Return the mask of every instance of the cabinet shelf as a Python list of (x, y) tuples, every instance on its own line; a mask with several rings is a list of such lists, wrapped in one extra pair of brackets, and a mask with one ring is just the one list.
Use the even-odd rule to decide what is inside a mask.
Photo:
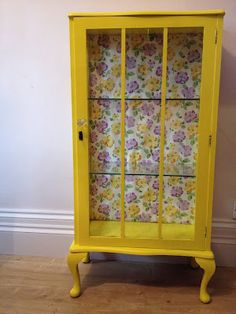
[[(126, 101), (132, 101), (137, 100), (135, 101), (144, 100), (144, 101), (147, 100), (154, 101), (161, 100), (161, 98), (125, 98)], [(175, 100), (188, 101), (198, 101), (201, 99), (199, 98), (166, 98), (167, 101)], [(122, 99), (120, 98), (90, 98), (92, 97), (88, 98), (88, 100), (95, 100), (93, 101), (97, 100), (112, 101), (118, 101)]]
[[(157, 177), (160, 175), (156, 173), (125, 173), (125, 176), (129, 175), (130, 176), (152, 176)], [(167, 177), (182, 177), (193, 178), (197, 177), (195, 175), (191, 175), (183, 174), (182, 175), (178, 174), (165, 174), (162, 176)], [(109, 172), (90, 172), (90, 175), (121, 175), (121, 173)]]

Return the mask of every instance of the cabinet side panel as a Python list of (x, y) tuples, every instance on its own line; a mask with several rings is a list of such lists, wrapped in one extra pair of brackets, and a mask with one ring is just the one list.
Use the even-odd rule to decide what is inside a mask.
[(69, 19), (70, 37), (70, 47), (71, 69), (71, 86), (72, 108), (72, 121), (73, 143), (73, 170), (74, 192), (74, 239), (75, 243), (78, 243), (78, 223), (76, 223), (78, 220), (78, 202), (79, 204), (78, 197), (78, 162), (77, 158), (78, 154), (77, 139), (77, 110), (76, 75), (76, 63), (75, 40), (75, 20), (72, 18)]
[(208, 178), (209, 176), (208, 197), (208, 212), (206, 224), (208, 230), (205, 243), (206, 249), (210, 250), (211, 244), (211, 237), (212, 215), (213, 198), (214, 178), (215, 164), (216, 142), (217, 123), (218, 111), (219, 93), (220, 81), (221, 57), (222, 47), (222, 43), (223, 21), (223, 16), (218, 16), (216, 23), (216, 36), (215, 41), (216, 41), (214, 61), (213, 85), (212, 102), (211, 125), (211, 132), (212, 136), (211, 143), (211, 149), (209, 163), (209, 171)]

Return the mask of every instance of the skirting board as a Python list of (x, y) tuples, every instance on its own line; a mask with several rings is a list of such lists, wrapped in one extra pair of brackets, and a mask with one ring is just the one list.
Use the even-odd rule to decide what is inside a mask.
[[(73, 211), (57, 210), (18, 209), (2, 209), (0, 211), (0, 254), (9, 254), (39, 256), (53, 256), (57, 257), (66, 255), (73, 238)], [(224, 219), (213, 219), (212, 242), (212, 248), (216, 257), (217, 266), (231, 266), (236, 267), (236, 221)], [(169, 257), (153, 257), (129, 256), (109, 254), (102, 254), (94, 253), (91, 258), (98, 259), (121, 260), (153, 262), (185, 263), (187, 258)]]

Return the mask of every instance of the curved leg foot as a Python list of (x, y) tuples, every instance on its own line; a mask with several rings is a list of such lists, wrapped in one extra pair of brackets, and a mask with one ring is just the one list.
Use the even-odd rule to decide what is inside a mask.
[(190, 263), (189, 264), (192, 269), (198, 269), (199, 267), (199, 266), (196, 261), (194, 257), (191, 257), (190, 259)]
[(83, 259), (87, 257), (87, 253), (69, 253), (68, 256), (67, 261), (68, 265), (73, 277), (74, 283), (73, 287), (70, 291), (70, 296), (73, 297), (78, 297), (80, 293), (80, 279), (78, 267), (79, 262), (83, 260)]
[(86, 255), (82, 260), (82, 262), (86, 264), (86, 263), (90, 263), (90, 254), (88, 253), (86, 253)]
[(204, 274), (201, 282), (200, 293), (200, 300), (204, 303), (209, 303), (211, 300), (211, 298), (207, 291), (207, 287), (208, 283), (213, 275), (215, 271), (216, 266), (215, 265), (215, 261), (214, 259), (196, 258), (195, 259), (196, 261), (199, 265), (204, 271)]

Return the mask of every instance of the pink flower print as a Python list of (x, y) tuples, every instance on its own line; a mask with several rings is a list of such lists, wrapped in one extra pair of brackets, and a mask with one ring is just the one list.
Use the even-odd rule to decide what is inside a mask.
[(151, 59), (149, 59), (147, 63), (148, 63), (149, 67), (152, 68), (156, 65), (155, 61), (154, 61)]
[(156, 75), (158, 76), (162, 76), (162, 66), (158, 66), (156, 70)]
[(190, 156), (192, 151), (192, 147), (188, 145), (181, 145), (180, 149), (180, 153), (185, 157), (186, 157)]
[(126, 119), (126, 123), (128, 128), (134, 127), (135, 123), (135, 118), (132, 116), (127, 116)]
[(128, 182), (132, 182), (132, 184), (135, 180), (135, 176), (130, 175), (126, 175), (125, 177), (125, 181)]
[(196, 49), (197, 50), (192, 50), (188, 52), (187, 58), (190, 63), (193, 63), (195, 61), (200, 61), (200, 52)]
[(138, 147), (138, 143), (136, 139), (135, 138), (131, 138), (133, 139), (128, 139), (130, 140), (126, 141), (126, 148), (129, 150), (133, 149)]
[(140, 216), (139, 221), (146, 222), (150, 222), (151, 220), (151, 214), (147, 212), (142, 212), (141, 217)]
[(151, 128), (153, 124), (153, 120), (149, 119), (148, 118), (146, 123), (149, 129)]
[(143, 160), (140, 162), (142, 169), (142, 171), (150, 171), (151, 167), (152, 169), (153, 163), (151, 160)]
[(101, 161), (105, 162), (109, 162), (111, 158), (110, 157), (109, 153), (106, 151), (102, 151), (104, 152), (100, 152), (98, 155), (98, 159)]
[(90, 134), (90, 141), (91, 143), (95, 143), (97, 141), (98, 137), (95, 131), (94, 133), (93, 130)]
[(97, 79), (96, 75), (92, 74), (90, 74), (90, 87), (92, 87), (96, 85), (97, 83)]
[(120, 102), (117, 102), (116, 107), (116, 112), (119, 113), (121, 112), (121, 106)]
[(181, 92), (184, 97), (184, 98), (188, 99), (192, 99), (193, 98), (195, 93), (195, 89), (192, 87), (186, 87), (182, 89)]
[(136, 64), (136, 59), (133, 57), (131, 57), (127, 56), (126, 61), (126, 65), (128, 69), (132, 69), (135, 68)]
[(109, 205), (105, 204), (101, 204), (98, 208), (98, 212), (105, 215), (108, 215), (110, 210)]
[(185, 114), (184, 119), (186, 123), (189, 123), (196, 120), (197, 119), (197, 115), (194, 110), (190, 111), (185, 112)]
[(144, 55), (149, 56), (153, 56), (156, 52), (156, 46), (154, 44), (150, 43), (146, 43), (143, 47), (143, 49)]
[(182, 187), (178, 186), (173, 186), (171, 189), (171, 196), (178, 197), (182, 195), (183, 194), (183, 190)]
[(105, 108), (109, 108), (111, 104), (111, 101), (109, 100), (99, 100), (98, 99), (97, 104)]
[(103, 47), (105, 48), (109, 48), (110, 42), (110, 36), (103, 34), (104, 35), (99, 35), (98, 40), (98, 45)]
[(138, 89), (139, 87), (139, 83), (138, 85), (137, 81), (133, 81), (129, 83), (127, 87), (128, 91), (128, 93), (132, 93)]
[(96, 179), (98, 186), (102, 186), (105, 187), (108, 182), (108, 178), (106, 176), (102, 175), (98, 175), (97, 174)]
[(108, 67), (106, 63), (102, 62), (101, 62), (97, 64), (96, 69), (96, 70), (99, 76), (100, 75), (101, 76), (107, 69)]
[(159, 150), (154, 151), (152, 153), (152, 157), (153, 161), (158, 162), (159, 162), (160, 158), (160, 154)]
[(141, 109), (144, 115), (150, 116), (153, 115), (155, 109), (153, 104), (152, 103), (148, 103), (146, 102), (142, 104)]
[(185, 211), (189, 209), (189, 205), (190, 203), (186, 200), (181, 200), (183, 199), (179, 200), (178, 205), (180, 209), (181, 210)]
[(101, 121), (97, 121), (96, 126), (98, 130), (99, 133), (103, 133), (104, 134), (107, 127), (108, 127), (108, 123), (106, 121), (102, 120)]
[(156, 135), (160, 135), (160, 125), (157, 125), (154, 129), (154, 134)]
[(130, 203), (134, 201), (137, 197), (135, 193), (134, 192), (130, 192), (132, 193), (128, 193), (126, 196), (126, 199), (127, 203)]
[(187, 81), (188, 81), (189, 77), (187, 73), (188, 72), (184, 72), (180, 71), (182, 72), (177, 72), (176, 77), (175, 75), (175, 79), (176, 83), (183, 84)]
[(93, 195), (97, 194), (98, 188), (97, 190), (97, 186), (93, 184), (93, 185), (90, 186), (90, 191), (91, 195)]
[(153, 189), (157, 189), (158, 191), (159, 187), (159, 181), (158, 180), (154, 180), (153, 185), (152, 184)]
[(186, 137), (184, 132), (180, 130), (178, 131), (176, 131), (173, 136), (173, 141), (176, 142), (182, 142)]

